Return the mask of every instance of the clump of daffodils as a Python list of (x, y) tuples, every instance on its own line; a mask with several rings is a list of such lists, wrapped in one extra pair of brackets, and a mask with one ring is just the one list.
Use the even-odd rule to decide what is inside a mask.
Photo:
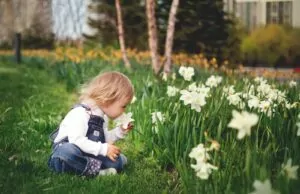
[(181, 66), (179, 70), (179, 73), (182, 77), (183, 75), (184, 80), (189, 81), (191, 81), (192, 77), (192, 75), (193, 77), (195, 73), (194, 72), (194, 68), (192, 67), (187, 67)]
[[(252, 84), (248, 81), (242, 91), (235, 92), (234, 86), (225, 86), (223, 89), (223, 95), (228, 101), (230, 105), (232, 105), (241, 110), (247, 107), (252, 110), (262, 113), (269, 117), (272, 117), (274, 112), (275, 112), (277, 107), (280, 106), (289, 109), (293, 108), (297, 108), (299, 102), (289, 103), (286, 96), (286, 91), (281, 91), (273, 85), (268, 84), (267, 80), (261, 77), (256, 77), (254, 80), (255, 84)], [(295, 83), (291, 81), (291, 86), (292, 84), (294, 88)]]
[(180, 99), (181, 100), (184, 102), (184, 105), (188, 105), (189, 104), (191, 105), (191, 109), (198, 111), (196, 112), (201, 112), (201, 107), (205, 105), (206, 103), (206, 99), (210, 94), (210, 88), (207, 87), (202, 84), (199, 86), (198, 87), (196, 83), (191, 83), (193, 84), (189, 85), (187, 89), (183, 90), (180, 91), (181, 96)]
[(196, 160), (196, 164), (191, 164), (191, 166), (195, 171), (197, 176), (201, 179), (207, 180), (212, 172), (212, 170), (218, 170), (218, 167), (217, 167), (213, 165), (208, 162), (211, 158), (210, 154), (207, 152), (211, 151), (214, 146), (213, 144), (210, 148), (205, 148), (203, 144), (201, 143), (192, 149), (189, 155), (189, 157)]

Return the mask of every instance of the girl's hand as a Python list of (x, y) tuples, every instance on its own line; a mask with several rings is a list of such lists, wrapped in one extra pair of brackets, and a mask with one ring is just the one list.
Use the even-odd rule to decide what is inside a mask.
[(120, 149), (116, 146), (110, 143), (108, 143), (107, 157), (114, 162), (115, 162), (117, 157), (118, 157), (120, 153)]
[(134, 127), (133, 123), (129, 123), (126, 129), (124, 129), (121, 125), (121, 129), (124, 130), (122, 131), (126, 133), (132, 130)]

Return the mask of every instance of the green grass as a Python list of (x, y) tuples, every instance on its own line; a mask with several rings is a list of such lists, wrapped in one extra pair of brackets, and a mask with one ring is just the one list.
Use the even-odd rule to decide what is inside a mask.
[[(113, 66), (107, 62), (100, 60), (88, 61), (78, 64), (69, 61), (59, 62), (46, 61), (38, 58), (25, 58), (21, 67), (11, 63), (7, 58), (3, 58), (0, 68), (1, 86), (0, 129), (1, 160), (1, 182), (1, 190), (9, 193), (13, 191), (17, 193), (37, 191), (82, 193), (84, 192), (125, 193), (232, 193), (245, 194), (253, 191), (253, 181), (258, 180), (262, 181), (269, 179), (274, 189), (284, 194), (300, 193), (299, 178), (295, 180), (289, 180), (282, 172), (281, 165), (289, 158), (293, 159), (293, 165), (300, 165), (300, 138), (296, 135), (299, 110), (299, 86), (295, 88), (289, 88), (287, 84), (269, 80), (270, 84), (282, 91), (286, 91), (287, 100), (291, 103), (298, 102), (296, 108), (288, 109), (282, 104), (278, 104), (272, 117), (246, 106), (245, 110), (258, 114), (260, 122), (252, 128), (251, 135), (241, 140), (236, 140), (237, 131), (227, 126), (232, 117), (232, 110), (240, 108), (229, 104), (227, 99), (222, 97), (224, 86), (233, 85), (237, 91), (249, 89), (249, 85), (240, 78), (245, 75), (227, 77), (223, 74), (223, 82), (217, 87), (212, 89), (206, 103), (202, 108), (201, 112), (196, 112), (179, 100), (180, 96), (170, 97), (166, 95), (167, 85), (175, 86), (180, 89), (184, 89), (192, 82), (186, 82), (177, 74), (177, 79), (164, 82), (158, 77), (153, 75), (150, 67), (133, 64), (132, 70), (126, 70), (122, 64)], [(137, 101), (128, 107), (128, 112), (132, 112), (135, 120), (135, 128), (126, 140), (119, 143), (130, 160), (129, 165), (122, 174), (114, 177), (99, 177), (95, 179), (90, 179), (69, 175), (59, 175), (51, 173), (47, 168), (46, 163), (51, 148), (47, 136), (57, 125), (72, 104), (76, 102), (76, 92), (81, 84), (103, 71), (116, 70), (125, 73), (132, 81), (135, 87)], [(190, 165), (195, 162), (188, 157), (192, 148), (201, 143), (210, 146), (209, 137), (219, 142), (221, 146), (220, 151), (212, 153), (212, 158), (210, 162), (218, 167), (218, 171), (213, 171), (208, 180), (199, 179)], [(154, 132), (151, 120), (151, 112), (160, 111), (165, 115), (166, 119), (163, 123), (158, 123), (158, 133)], [(209, 70), (195, 69), (195, 75), (192, 81), (204, 83), (209, 76), (217, 73)], [(253, 80), (249, 78), (249, 83), (255, 84)], [(208, 138), (203, 133), (207, 132)], [(173, 70), (177, 72), (178, 67)]]
[(0, 137), (0, 187), (1, 193), (40, 193), (44, 192), (49, 193), (157, 193), (179, 191), (176, 172), (170, 173), (162, 170), (154, 158), (144, 153), (144, 149), (142, 144), (135, 144), (130, 138), (121, 142), (118, 144), (129, 159), (129, 163), (124, 172), (116, 176), (98, 177), (94, 179), (89, 179), (73, 175), (59, 175), (51, 172), (47, 166), (47, 161), (51, 151), (48, 136), (51, 131), (56, 128), (62, 118), (76, 100), (76, 95), (72, 92), (68, 92), (66, 82), (57, 80), (50, 71), (45, 70), (40, 64), (46, 62), (39, 60), (25, 60), (24, 64), (17, 65), (7, 58), (1, 58), (0, 65)]

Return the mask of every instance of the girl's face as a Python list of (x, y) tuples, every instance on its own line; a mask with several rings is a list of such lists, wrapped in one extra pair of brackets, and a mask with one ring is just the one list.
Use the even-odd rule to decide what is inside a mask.
[(117, 100), (111, 104), (102, 106), (101, 108), (106, 115), (111, 119), (114, 119), (118, 117), (122, 114), (123, 114), (126, 109), (126, 105), (127, 106), (129, 102), (128, 99), (124, 98), (120, 100)]

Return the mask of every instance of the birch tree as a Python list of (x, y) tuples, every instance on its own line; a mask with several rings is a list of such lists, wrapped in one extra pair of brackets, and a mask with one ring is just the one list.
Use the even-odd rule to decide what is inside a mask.
[(155, 0), (146, 0), (146, 11), (148, 27), (148, 42), (150, 49), (152, 65), (153, 71), (154, 69), (155, 74), (158, 74), (160, 67), (159, 58), (157, 50), (157, 30), (155, 14)]
[(164, 67), (164, 71), (165, 73), (169, 73), (171, 69), (172, 59), (172, 53), (174, 34), (175, 28), (175, 24), (177, 9), (179, 4), (179, 0), (173, 0), (169, 14), (168, 24), (166, 40), (165, 45), (165, 52), (164, 56), (165, 58)]
[(126, 68), (130, 68), (131, 66), (126, 53), (125, 43), (124, 34), (122, 18), (122, 14), (121, 9), (120, 2), (119, 0), (115, 0), (115, 4), (117, 15), (117, 22), (118, 34), (119, 42), (122, 54), (122, 57)]

